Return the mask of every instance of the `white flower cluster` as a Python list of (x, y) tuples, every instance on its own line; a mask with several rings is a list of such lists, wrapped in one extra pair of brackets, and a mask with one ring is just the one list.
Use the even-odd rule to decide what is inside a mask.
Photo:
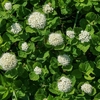
[(47, 98), (45, 98), (42, 100), (47, 100)]
[(30, 27), (38, 29), (43, 29), (45, 27), (46, 23), (46, 19), (45, 15), (39, 12), (34, 12), (29, 16), (28, 21), (28, 25), (29, 23)]
[(50, 3), (46, 4), (43, 6), (43, 11), (45, 14), (52, 13), (54, 9), (52, 8)]
[(91, 94), (92, 92), (92, 86), (90, 84), (86, 83), (85, 83), (81, 86), (81, 90), (88, 94)]
[(59, 79), (58, 83), (58, 87), (59, 91), (64, 92), (69, 92), (70, 91), (72, 87), (72, 83), (70, 79), (63, 76)]
[(49, 36), (49, 37), (48, 41), (50, 45), (54, 46), (58, 46), (63, 44), (64, 41), (62, 35), (58, 33), (51, 33)]
[(19, 23), (13, 23), (11, 26), (11, 32), (15, 34), (19, 33), (22, 29)]
[(23, 51), (27, 51), (28, 47), (28, 46), (27, 42), (23, 42), (25, 43), (22, 43), (21, 47)]
[(11, 2), (6, 2), (4, 6), (6, 10), (11, 10), (12, 9), (12, 5)]
[(66, 30), (66, 35), (70, 38), (74, 38), (75, 36), (75, 32), (73, 31), (68, 30), (67, 32)]
[(81, 43), (88, 42), (90, 42), (88, 41), (92, 38), (91, 37), (89, 33), (90, 32), (85, 31), (84, 32), (83, 29), (79, 35), (79, 41), (80, 39)]
[(36, 66), (34, 69), (35, 74), (39, 75), (40, 74), (42, 73), (42, 69), (40, 67)]
[(59, 63), (63, 66), (65, 66), (69, 64), (70, 63), (70, 59), (68, 55), (64, 54), (63, 55), (59, 55), (57, 59)]
[(3, 69), (4, 70), (8, 70), (6, 71), (13, 69), (15, 66), (16, 68), (17, 62), (17, 60), (15, 55), (8, 53), (4, 53), (0, 59), (0, 64)]

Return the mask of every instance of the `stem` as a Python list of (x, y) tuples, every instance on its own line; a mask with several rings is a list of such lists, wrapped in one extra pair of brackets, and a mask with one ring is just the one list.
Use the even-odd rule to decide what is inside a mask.
[(60, 98), (62, 98), (64, 94), (63, 91), (60, 96)]
[(78, 10), (75, 18), (75, 20), (73, 28), (77, 27), (76, 26), (76, 25), (78, 18), (79, 12)]

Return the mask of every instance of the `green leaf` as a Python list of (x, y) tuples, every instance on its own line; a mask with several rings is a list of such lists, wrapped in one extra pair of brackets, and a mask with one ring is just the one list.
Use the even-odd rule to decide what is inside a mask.
[(100, 92), (96, 94), (93, 100), (99, 100), (100, 98)]
[(39, 36), (35, 37), (32, 37), (31, 40), (33, 42), (41, 41), (42, 38)]
[(52, 67), (53, 66), (49, 66), (49, 70), (51, 73), (52, 74), (56, 74), (55, 68), (54, 70)]
[(95, 46), (96, 51), (100, 52), (100, 46)]
[(16, 69), (15, 68), (11, 70), (10, 70), (5, 73), (5, 76), (8, 78), (16, 78), (18, 75), (18, 73)]
[(36, 62), (33, 64), (33, 68), (35, 68), (37, 66), (41, 68), (42, 68), (42, 64), (40, 62)]
[(82, 78), (82, 73), (77, 69), (75, 70), (73, 70), (71, 74), (77, 78), (79, 79)]
[(52, 68), (57, 68), (58, 67), (58, 63), (56, 58), (54, 57), (52, 57), (50, 61), (50, 66), (51, 64)]
[(15, 4), (14, 6), (13, 4), (13, 10), (15, 10), (15, 11), (19, 9), (20, 5), (19, 4)]
[(29, 26), (28, 25), (25, 29), (26, 32), (29, 33), (36, 33), (36, 30), (32, 28)]
[(3, 42), (3, 39), (0, 35), (0, 44), (4, 43)]
[(0, 86), (0, 95), (5, 93), (7, 90), (7, 88), (1, 85)]
[(6, 24), (6, 20), (1, 18), (0, 19), (0, 28), (4, 25)]
[(91, 67), (88, 61), (87, 61), (83, 63), (80, 63), (79, 68), (80, 71), (85, 72), (89, 71), (91, 68)]
[(18, 56), (23, 58), (27, 58), (27, 53), (23, 51), (18, 51)]
[(2, 52), (3, 51), (5, 52), (10, 49), (10, 47), (11, 43), (9, 42), (5, 42), (5, 43), (1, 45)]
[[(94, 12), (90, 12), (86, 14), (86, 18), (88, 22), (92, 25), (96, 24), (97, 22), (96, 23), (97, 16)], [(91, 18), (91, 16), (92, 16), (92, 17)]]
[(72, 71), (73, 67), (74, 66), (70, 64), (66, 66), (63, 66), (62, 68), (64, 72), (68, 71)]
[(54, 50), (63, 50), (65, 46), (65, 44), (62, 44), (62, 45), (54, 47)]
[(35, 81), (39, 80), (39, 75), (38, 75), (33, 72), (29, 73), (30, 80)]
[(49, 51), (46, 51), (43, 56), (43, 59), (45, 59), (50, 56)]
[(77, 44), (77, 48), (78, 48), (84, 52), (84, 53), (89, 49), (90, 45), (91, 44), (85, 44), (87, 45), (83, 44)]
[(100, 60), (97, 60), (96, 65), (97, 68), (100, 69)]
[(16, 92), (16, 96), (19, 98), (25, 97), (25, 93), (21, 90), (19, 90)]
[(58, 83), (54, 82), (53, 83), (49, 85), (49, 91), (54, 94), (60, 95), (62, 93), (60, 92), (59, 92), (57, 88), (57, 84)]
[(90, 70), (88, 70), (84, 76), (85, 79), (88, 80), (92, 80), (96, 77), (90, 75), (94, 75), (92, 67)]

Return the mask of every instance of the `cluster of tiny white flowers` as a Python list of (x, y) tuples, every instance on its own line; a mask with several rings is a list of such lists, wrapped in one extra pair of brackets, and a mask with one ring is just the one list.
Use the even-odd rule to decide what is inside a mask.
[(11, 2), (6, 2), (4, 6), (6, 10), (11, 10), (12, 9), (12, 5)]
[(49, 36), (49, 37), (48, 41), (50, 45), (54, 46), (58, 46), (63, 44), (64, 41), (62, 35), (58, 33), (51, 33)]
[(57, 86), (58, 86), (59, 91), (64, 92), (69, 92), (70, 91), (72, 87), (72, 83), (70, 79), (63, 76), (59, 79)]
[(66, 30), (66, 35), (71, 38), (74, 38), (75, 36), (75, 32), (73, 31), (68, 30), (67, 32)]
[(42, 69), (40, 67), (36, 66), (34, 69), (35, 74), (39, 75), (40, 74), (42, 73)]
[(47, 100), (47, 98), (45, 98), (42, 100)]
[(22, 29), (19, 23), (13, 23), (11, 26), (11, 32), (15, 34), (19, 33)]
[(89, 33), (90, 32), (85, 31), (84, 32), (83, 29), (79, 35), (79, 41), (80, 39), (81, 43), (88, 42), (90, 42), (88, 41), (92, 38), (91, 37)]
[(92, 86), (90, 84), (86, 83), (85, 83), (81, 86), (81, 90), (88, 94), (91, 94), (92, 92)]
[(45, 15), (39, 12), (34, 12), (29, 16), (28, 21), (28, 25), (29, 23), (30, 27), (38, 29), (43, 29), (45, 27), (46, 23), (46, 19)]
[(22, 43), (21, 47), (23, 51), (27, 51), (28, 47), (28, 46), (27, 42), (23, 42), (25, 43)]
[(43, 6), (43, 12), (47, 14), (53, 12), (54, 9), (52, 8), (50, 3), (46, 4)]
[(13, 69), (15, 66), (16, 68), (17, 62), (17, 60), (15, 55), (8, 53), (4, 53), (0, 59), (0, 64), (3, 70), (8, 70), (6, 71)]
[(63, 55), (59, 55), (57, 59), (59, 63), (63, 66), (65, 66), (69, 64), (70, 63), (70, 59), (68, 55), (64, 54)]

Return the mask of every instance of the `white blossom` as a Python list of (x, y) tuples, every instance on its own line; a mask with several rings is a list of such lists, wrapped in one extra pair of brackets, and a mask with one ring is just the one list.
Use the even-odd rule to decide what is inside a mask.
[(64, 41), (62, 35), (58, 33), (51, 33), (49, 36), (49, 37), (48, 41), (50, 45), (54, 46), (58, 46), (63, 44)]
[(39, 75), (40, 74), (42, 73), (42, 69), (40, 67), (36, 66), (34, 69), (35, 74)]
[(29, 16), (28, 20), (28, 24), (29, 24), (31, 28), (42, 29), (45, 27), (46, 23), (46, 19), (45, 15), (39, 12), (34, 12)]
[(42, 100), (47, 100), (47, 98), (45, 98)]
[(64, 54), (63, 55), (59, 55), (57, 59), (59, 63), (63, 66), (65, 66), (69, 64), (70, 63), (70, 59), (68, 55)]
[(92, 38), (91, 37), (89, 33), (90, 32), (85, 31), (84, 32), (83, 29), (79, 35), (79, 41), (80, 39), (81, 43), (88, 42), (90, 42), (88, 41)]
[(58, 86), (58, 90), (62, 92), (69, 92), (70, 91), (72, 87), (72, 83), (70, 79), (64, 76), (62, 76), (59, 80), (57, 86)]
[(11, 32), (15, 34), (19, 33), (22, 29), (19, 23), (13, 23), (11, 26)]
[(11, 10), (12, 9), (12, 5), (11, 2), (6, 2), (4, 6), (6, 10)]
[(15, 55), (8, 53), (4, 53), (0, 59), (0, 64), (4, 71), (5, 70), (10, 70), (14, 68), (14, 66), (15, 68), (17, 64), (17, 60)]
[(68, 31), (70, 30), (66, 31), (66, 35), (70, 38), (74, 38), (75, 36), (75, 32), (73, 31)]
[(52, 7), (50, 3), (46, 4), (43, 6), (43, 12), (46, 14), (53, 12), (54, 9)]
[(23, 51), (27, 51), (28, 47), (28, 46), (27, 42), (23, 42), (25, 43), (22, 43), (21, 47)]
[(89, 83), (85, 83), (81, 86), (81, 90), (88, 94), (91, 94), (92, 92), (92, 87)]

